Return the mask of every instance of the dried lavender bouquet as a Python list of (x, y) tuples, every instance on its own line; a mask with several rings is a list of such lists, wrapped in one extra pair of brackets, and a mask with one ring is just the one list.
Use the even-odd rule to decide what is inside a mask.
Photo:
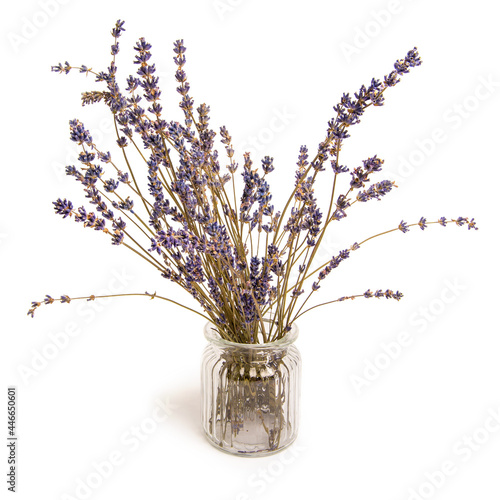
[[(175, 303), (198, 314), (215, 325), (222, 339), (245, 344), (267, 343), (284, 337), (296, 320), (316, 307), (359, 297), (401, 300), (402, 294), (391, 290), (369, 291), (312, 305), (311, 298), (316, 295), (323, 280), (368, 240), (395, 231), (406, 232), (413, 226), (423, 229), (432, 223), (444, 226), (450, 223), (477, 229), (474, 220), (462, 217), (427, 221), (424, 217), (412, 224), (401, 221), (399, 226), (351, 245), (320, 265), (314, 264), (318, 249), (331, 225), (343, 220), (352, 205), (381, 199), (393, 189), (394, 182), (383, 180), (370, 184), (371, 177), (382, 170), (383, 160), (374, 155), (352, 169), (340, 163), (340, 153), (350, 127), (358, 123), (367, 108), (384, 105), (386, 90), (400, 82), (400, 77), (422, 63), (416, 48), (394, 64), (394, 69), (381, 80), (373, 79), (352, 96), (345, 93), (333, 109), (335, 113), (328, 125), (325, 138), (311, 157), (306, 146), (300, 147), (293, 189), (283, 208), (279, 211), (274, 208), (268, 180), (274, 169), (272, 157), (264, 156), (258, 169), (246, 152), (241, 166), (237, 163), (230, 134), (224, 126), (220, 128), (219, 138), (225, 149), (225, 158), (215, 149), (216, 132), (209, 127), (209, 105), (201, 104), (195, 109), (184, 67), (186, 61), (183, 40), (174, 42), (174, 58), (183, 122), (168, 120), (164, 116), (155, 65), (151, 63), (151, 45), (142, 37), (134, 47), (137, 73), (127, 77), (125, 91), (118, 82), (116, 59), (124, 23), (119, 20), (112, 31), (111, 62), (106, 71), (97, 72), (85, 65), (77, 67), (66, 62), (52, 67), (52, 71), (68, 74), (72, 69), (94, 78), (106, 88), (82, 93), (82, 105), (104, 103), (113, 114), (118, 154), (102, 150), (93, 140), (90, 132), (78, 119), (70, 120), (70, 139), (79, 146), (79, 166), (66, 166), (66, 173), (82, 185), (88, 204), (95, 208), (77, 207), (65, 198), (53, 202), (56, 213), (102, 233), (115, 245), (125, 247), (157, 269), (162, 277), (177, 284), (198, 302), (202, 312), (155, 293), (128, 293), (121, 296), (147, 296)], [(322, 176), (329, 176), (331, 196), (322, 209), (315, 196), (315, 183)], [(39, 305), (76, 300), (94, 300), (100, 296), (70, 297), (66, 295), (56, 298), (47, 295), (42, 301), (33, 302), (28, 314), (32, 316)], [(243, 180), (235, 178), (239, 169)], [(243, 187), (237, 195), (239, 182)]]

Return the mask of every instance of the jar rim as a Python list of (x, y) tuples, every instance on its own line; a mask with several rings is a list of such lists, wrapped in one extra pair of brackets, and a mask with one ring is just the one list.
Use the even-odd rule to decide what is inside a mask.
[(289, 346), (296, 341), (299, 331), (298, 327), (295, 323), (291, 325), (291, 330), (285, 334), (285, 336), (272, 342), (252, 344), (248, 343), (240, 343), (227, 340), (222, 338), (218, 332), (216, 326), (211, 322), (206, 322), (204, 329), (204, 333), (205, 337), (209, 342), (220, 346), (227, 347), (254, 349), (273, 349), (277, 347), (281, 348)]

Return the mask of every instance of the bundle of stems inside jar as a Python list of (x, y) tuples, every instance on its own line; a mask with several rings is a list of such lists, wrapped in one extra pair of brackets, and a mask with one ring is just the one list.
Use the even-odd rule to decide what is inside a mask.
[[(106, 71), (97, 72), (86, 66), (72, 66), (68, 62), (51, 67), (53, 71), (66, 74), (73, 70), (93, 76), (107, 88), (82, 93), (82, 105), (104, 102), (112, 113), (116, 135), (117, 154), (100, 149), (83, 123), (76, 119), (70, 121), (70, 139), (79, 146), (79, 166), (66, 166), (66, 173), (82, 184), (87, 202), (95, 208), (76, 207), (66, 198), (53, 202), (56, 213), (101, 232), (115, 245), (125, 247), (155, 267), (164, 278), (180, 286), (200, 304), (201, 312), (154, 292), (119, 294), (123, 296), (143, 295), (172, 302), (198, 314), (214, 324), (223, 339), (241, 343), (264, 343), (282, 338), (299, 317), (319, 306), (357, 297), (401, 299), (402, 293), (389, 290), (372, 290), (312, 305), (311, 298), (316, 295), (322, 281), (353, 252), (370, 239), (395, 231), (407, 232), (411, 226), (426, 227), (430, 224), (445, 225), (450, 222), (476, 229), (475, 222), (466, 218), (427, 220), (423, 217), (412, 225), (402, 221), (397, 227), (353, 244), (319, 265), (315, 257), (328, 229), (343, 219), (354, 204), (379, 200), (393, 189), (395, 183), (385, 179), (370, 184), (372, 175), (382, 171), (383, 160), (374, 155), (352, 169), (340, 163), (340, 153), (350, 127), (358, 124), (367, 107), (384, 105), (385, 91), (399, 83), (402, 75), (422, 63), (417, 50), (411, 49), (382, 80), (374, 79), (353, 95), (345, 94), (333, 108), (335, 114), (328, 123), (325, 137), (312, 155), (304, 145), (300, 147), (294, 181), (290, 178), (291, 192), (282, 210), (275, 210), (268, 181), (274, 169), (273, 159), (266, 155), (256, 167), (248, 153), (244, 153), (241, 165), (237, 162), (230, 135), (225, 126), (220, 128), (219, 139), (226, 152), (221, 156), (215, 148), (216, 132), (209, 127), (209, 106), (202, 104), (195, 108), (184, 68), (186, 60), (183, 39), (174, 42), (174, 57), (183, 121), (169, 121), (164, 115), (155, 64), (151, 63), (151, 45), (141, 37), (134, 48), (137, 73), (127, 78), (125, 90), (118, 84), (116, 58), (119, 51), (119, 38), (124, 30), (122, 21), (118, 21), (113, 29), (112, 60)], [(331, 183), (331, 196), (322, 209), (315, 196), (315, 182), (323, 176)], [(93, 300), (100, 296), (70, 297), (64, 294), (57, 299), (47, 295), (41, 302), (32, 302), (31, 317), (39, 305), (80, 299)]]

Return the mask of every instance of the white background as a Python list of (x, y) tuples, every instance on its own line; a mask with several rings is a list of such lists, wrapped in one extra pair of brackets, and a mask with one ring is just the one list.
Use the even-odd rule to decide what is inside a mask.
[[(500, 347), (498, 323), (497, 205), (499, 81), (497, 18), (489, 1), (364, 0), (359, 2), (222, 0), (130, 2), (28, 0), (6, 3), (2, 17), (2, 142), (0, 224), (3, 409), (8, 385), (18, 386), (18, 499), (121, 498), (230, 500), (307, 497), (383, 500), (500, 498), (500, 474), (500, 419)], [(118, 62), (122, 79), (132, 70), (133, 46), (141, 35), (152, 43), (168, 119), (181, 119), (175, 87), (172, 42), (183, 37), (188, 48), (186, 69), (196, 103), (211, 104), (213, 128), (226, 124), (241, 155), (257, 137), (254, 162), (267, 154), (275, 158), (276, 170), (270, 178), (278, 199), (291, 187), (300, 144), (316, 150), (340, 96), (390, 72), (394, 61), (417, 45), (424, 62), (386, 93), (386, 106), (369, 110), (346, 143), (342, 162), (354, 167), (374, 153), (385, 160), (383, 178), (396, 179), (399, 187), (382, 201), (363, 206), (337, 226), (326, 242), (325, 256), (373, 234), (421, 218), (474, 216), (481, 230), (440, 226), (395, 233), (368, 243), (336, 272), (321, 292), (325, 299), (381, 288), (403, 291), (403, 301), (361, 300), (329, 306), (301, 319), (298, 345), (303, 357), (302, 423), (296, 445), (282, 454), (252, 461), (228, 456), (211, 447), (202, 434), (199, 421), (199, 363), (204, 344), (202, 319), (183, 310), (143, 298), (124, 298), (99, 302), (41, 307), (33, 320), (25, 315), (31, 302), (49, 294), (85, 295), (110, 290), (133, 292), (153, 291), (190, 302), (125, 249), (113, 247), (100, 235), (53, 214), (52, 200), (68, 196), (78, 207), (84, 198), (75, 182), (63, 175), (64, 165), (76, 162), (66, 123), (77, 116), (93, 131), (94, 138), (106, 140), (111, 124), (103, 106), (80, 108), (79, 93), (100, 87), (89, 77), (50, 73), (50, 66), (60, 61), (105, 70), (109, 62), (110, 31), (118, 17), (126, 21)], [(2, 412), (0, 436), (6, 434), (6, 411)], [(1, 470), (6, 472), (6, 449), (2, 445)], [(327, 191), (332, 173), (325, 171), (323, 184)], [(394, 343), (406, 338), (403, 348)]]

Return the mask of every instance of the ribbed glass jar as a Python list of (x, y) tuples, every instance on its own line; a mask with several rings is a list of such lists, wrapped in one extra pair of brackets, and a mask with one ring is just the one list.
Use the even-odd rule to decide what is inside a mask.
[(300, 387), (301, 377), (301, 359), (298, 349), (293, 344), (299, 334), (296, 325), (281, 339), (267, 344), (247, 344), (235, 343), (222, 339), (213, 325), (210, 323), (205, 326), (204, 334), (209, 343), (203, 352), (201, 373), (202, 391), (202, 424), (207, 437), (212, 444), (224, 451), (234, 454), (246, 456), (260, 456), (276, 453), (292, 443), (297, 436), (299, 421)]

